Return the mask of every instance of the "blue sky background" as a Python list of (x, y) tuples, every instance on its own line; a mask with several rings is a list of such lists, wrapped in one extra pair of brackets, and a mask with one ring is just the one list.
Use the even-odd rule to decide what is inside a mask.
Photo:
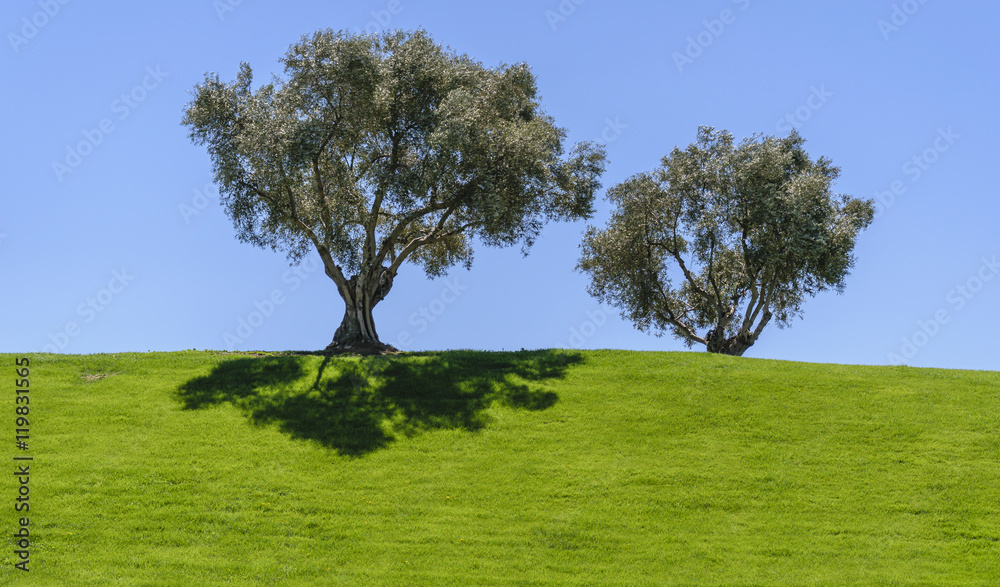
[[(185, 0), (167, 3), (8, 1), (2, 7), (0, 60), (6, 82), (1, 98), (7, 131), (0, 210), (0, 266), (3, 275), (0, 352), (54, 351), (69, 353), (195, 349), (322, 349), (330, 340), (344, 310), (333, 284), (315, 264), (292, 269), (282, 254), (239, 243), (215, 195), (209, 157), (179, 123), (191, 89), (210, 71), (232, 80), (242, 60), (250, 63), (260, 81), (279, 71), (278, 59), (302, 35), (323, 28), (365, 30), (426, 28), (437, 40), (490, 66), (525, 61), (537, 75), (544, 109), (576, 140), (606, 141), (610, 158), (604, 188), (656, 166), (663, 155), (694, 140), (699, 124), (727, 129), (739, 138), (758, 132), (783, 135), (796, 126), (813, 156), (827, 156), (843, 169), (835, 191), (880, 199), (879, 216), (857, 244), (857, 262), (843, 295), (825, 291), (805, 305), (804, 318), (783, 331), (771, 325), (745, 356), (819, 362), (1000, 369), (997, 314), (1000, 282), (996, 173), (1000, 48), (995, 29), (1000, 7), (991, 2), (868, 0), (831, 3), (726, 0), (664, 3), (588, 0), (490, 2)], [(417, 268), (405, 268), (375, 315), (381, 339), (405, 350), (439, 349), (604, 348), (684, 350), (679, 340), (642, 334), (586, 294), (586, 276), (573, 272), (585, 223), (549, 225), (526, 259), (516, 249), (478, 248), (473, 270), (453, 269), (449, 277), (430, 281)], [(611, 211), (603, 199), (591, 224), (604, 225)]]

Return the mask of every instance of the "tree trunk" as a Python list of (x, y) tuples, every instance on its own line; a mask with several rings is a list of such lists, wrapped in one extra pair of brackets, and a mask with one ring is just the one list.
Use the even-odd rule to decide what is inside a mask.
[(748, 329), (742, 330), (732, 337), (725, 338), (726, 324), (720, 324), (714, 329), (710, 331), (706, 337), (707, 343), (707, 351), (711, 353), (727, 354), (733, 356), (742, 356), (756, 341), (764, 327), (770, 320), (772, 316), (771, 311), (765, 311), (758, 326), (752, 332)]
[(709, 333), (708, 338), (707, 351), (711, 353), (725, 354), (735, 356), (742, 356), (745, 351), (751, 347), (755, 342), (748, 337), (740, 334), (733, 337), (727, 338), (716, 335), (716, 329)]
[(715, 345), (710, 344), (707, 350), (714, 353), (725, 354), (733, 356), (742, 356), (755, 342), (748, 340), (744, 337), (737, 335), (737, 336), (726, 339)]
[(396, 351), (396, 349), (380, 341), (376, 330), (373, 315), (373, 309), (385, 296), (392, 287), (392, 278), (384, 267), (379, 273), (378, 281), (357, 276), (350, 278), (346, 288), (339, 289), (346, 306), (344, 316), (340, 325), (335, 332), (333, 340), (325, 349), (329, 352), (355, 352), (363, 354), (379, 354)]
[(370, 306), (363, 305), (359, 306), (347, 303), (344, 316), (340, 325), (335, 332), (333, 340), (326, 350), (349, 350), (380, 345)]

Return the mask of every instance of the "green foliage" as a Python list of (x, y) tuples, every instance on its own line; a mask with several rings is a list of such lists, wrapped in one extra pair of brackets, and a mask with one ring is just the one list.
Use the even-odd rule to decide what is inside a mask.
[[(632, 177), (607, 192), (616, 209), (606, 229), (587, 229), (578, 268), (591, 276), (590, 294), (617, 307), (642, 331), (671, 332), (689, 345), (705, 344), (710, 351), (742, 355), (772, 318), (782, 327), (798, 314), (805, 298), (831, 287), (841, 292), (854, 258), (852, 253), (857, 235), (873, 220), (872, 202), (832, 193), (831, 188), (840, 171), (824, 158), (812, 161), (802, 147), (804, 140), (794, 132), (786, 138), (753, 137), (736, 146), (730, 133), (702, 127), (696, 142), (663, 158), (661, 169)], [(711, 329), (703, 336), (697, 331)]]
[(286, 251), (294, 261), (314, 247), (323, 257), (329, 274), (377, 274), (386, 265), (393, 276), (400, 263), (410, 259), (434, 277), (456, 263), (472, 263), (472, 236), (491, 246), (530, 245), (546, 221), (589, 217), (605, 159), (602, 148), (583, 144), (564, 157), (564, 132), (539, 108), (535, 78), (525, 63), (490, 68), (435, 44), (424, 31), (360, 35), (324, 30), (303, 38), (283, 57), (284, 75), (254, 90), (251, 67), (244, 63), (235, 82), (225, 83), (214, 73), (197, 86), (184, 118), (194, 142), (206, 146), (213, 162), (221, 199), (242, 241)]
[[(1000, 373), (803, 364), (690, 353), (525, 351), (520, 353), (451, 352), (364, 358), (231, 355), (211, 352), (32, 356), (31, 576), (5, 564), (0, 582), (46, 585), (823, 585), (987, 585), (1000, 575), (1000, 474), (997, 469)], [(350, 449), (347, 430), (374, 431), (373, 419), (390, 440)], [(0, 494), (13, 499), (19, 481), (11, 474), (0, 476)], [(0, 519), (5, 529), (17, 528), (12, 506)], [(5, 561), (13, 562), (12, 537), (8, 535)], [(394, 373), (417, 378), (393, 383)]]

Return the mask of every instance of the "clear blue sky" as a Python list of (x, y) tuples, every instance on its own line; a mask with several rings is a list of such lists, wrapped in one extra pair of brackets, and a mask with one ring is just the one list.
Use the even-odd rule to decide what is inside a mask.
[[(758, 132), (783, 135), (796, 126), (813, 156), (827, 156), (843, 169), (835, 191), (882, 200), (879, 217), (857, 243), (857, 262), (843, 295), (827, 291), (806, 303), (804, 317), (784, 331), (770, 326), (746, 356), (833, 363), (888, 364), (899, 360), (917, 366), (1000, 370), (997, 309), (1000, 305), (1000, 237), (996, 173), (1000, 48), (995, 29), (1000, 6), (992, 2), (858, 0), (830, 3), (748, 0), (701, 2), (562, 0), (505, 2), (182, 0), (171, 2), (4, 1), (0, 22), (6, 140), (0, 213), (0, 264), (3, 276), (0, 351), (82, 353), (189, 349), (321, 349), (330, 341), (344, 309), (331, 281), (313, 266), (292, 271), (282, 254), (239, 243), (215, 196), (208, 153), (191, 143), (179, 122), (191, 88), (209, 71), (233, 80), (241, 61), (250, 62), (260, 80), (279, 72), (278, 58), (302, 35), (320, 29), (426, 28), (436, 40), (487, 64), (527, 62), (538, 78), (543, 106), (569, 134), (570, 141), (601, 140), (609, 145), (605, 188), (652, 167), (674, 147), (694, 141), (698, 125), (712, 125), (742, 137)], [(548, 226), (527, 259), (514, 249), (478, 248), (473, 270), (453, 269), (449, 278), (429, 280), (414, 268), (404, 269), (375, 315), (381, 339), (404, 349), (509, 349), (558, 347), (684, 350), (680, 341), (643, 334), (585, 294), (586, 277), (573, 271), (584, 223)], [(605, 224), (610, 209), (603, 199), (591, 224)]]

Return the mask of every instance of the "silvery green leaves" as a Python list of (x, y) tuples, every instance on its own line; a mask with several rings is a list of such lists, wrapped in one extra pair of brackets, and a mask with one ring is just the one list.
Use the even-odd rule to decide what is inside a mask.
[(635, 176), (609, 190), (608, 199), (617, 206), (609, 223), (604, 229), (589, 228), (584, 239), (578, 269), (590, 275), (589, 293), (617, 308), (641, 330), (661, 334), (668, 331), (689, 345), (704, 344), (709, 351), (740, 355), (755, 343), (765, 326), (773, 319), (783, 327), (799, 312), (804, 298), (829, 288), (841, 290), (854, 260), (852, 253), (857, 235), (873, 220), (873, 202), (835, 194), (830, 189), (840, 170), (824, 157), (813, 161), (802, 148), (804, 141), (795, 131), (785, 138), (755, 136), (736, 144), (729, 133), (702, 126), (696, 142), (683, 149), (675, 148), (655, 171)]
[(566, 134), (539, 107), (534, 76), (525, 63), (489, 68), (439, 46), (423, 31), (361, 35), (324, 30), (303, 38), (285, 54), (283, 75), (254, 90), (251, 67), (243, 63), (235, 82), (223, 83), (214, 73), (197, 86), (184, 118), (194, 142), (208, 147), (222, 201), (241, 241), (285, 251), (293, 261), (316, 249), (347, 305), (347, 314), (335, 340), (341, 347), (378, 342), (370, 310), (388, 293), (399, 266), (407, 261), (421, 265), (429, 276), (441, 275), (456, 263), (471, 264), (473, 236), (489, 246), (530, 245), (547, 221), (589, 218), (604, 165), (604, 151), (598, 146), (582, 144), (565, 157), (563, 142)]

